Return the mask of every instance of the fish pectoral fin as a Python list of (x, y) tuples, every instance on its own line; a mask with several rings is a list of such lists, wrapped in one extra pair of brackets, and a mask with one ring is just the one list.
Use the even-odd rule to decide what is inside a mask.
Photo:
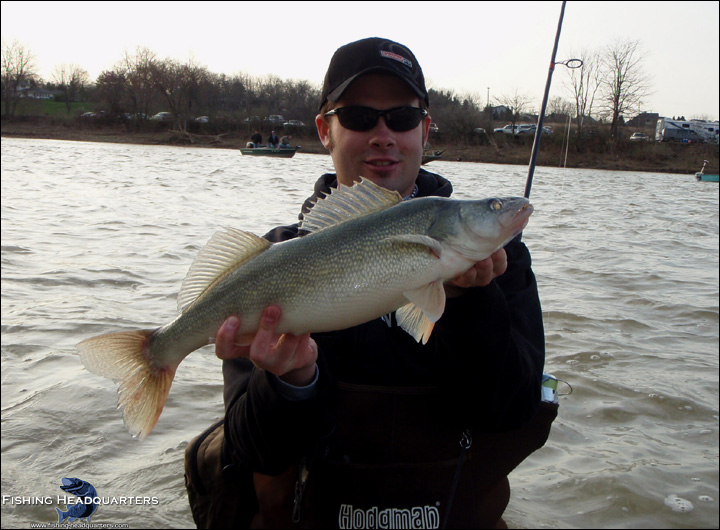
[(441, 256), (442, 250), (442, 245), (436, 240), (428, 236), (416, 234), (404, 234), (402, 235), (392, 236), (384, 239), (383, 241), (397, 242), (421, 245), (429, 248), (433, 255), (438, 258)]
[(445, 305), (445, 292), (441, 281), (437, 280), (420, 288), (402, 293), (411, 302), (397, 310), (396, 317), (399, 326), (415, 338), (418, 342), (427, 343), (435, 324), (443, 314)]
[(432, 322), (437, 322), (444, 312), (446, 297), (442, 281), (438, 279), (428, 284), (414, 290), (403, 292), (403, 296), (408, 299), (411, 303), (419, 307), (426, 316)]
[(215, 233), (205, 247), (200, 251), (192, 264), (179, 292), (177, 301), (179, 310), (183, 312), (204, 292), (217, 280), (229, 271), (247, 262), (264, 251), (272, 245), (269, 241), (254, 234), (230, 228), (226, 228)]

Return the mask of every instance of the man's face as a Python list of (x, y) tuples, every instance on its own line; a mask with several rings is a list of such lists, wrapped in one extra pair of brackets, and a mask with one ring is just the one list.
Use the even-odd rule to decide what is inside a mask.
[[(421, 164), (423, 147), (427, 139), (431, 119), (428, 114), (415, 129), (404, 132), (396, 132), (387, 127), (384, 116), (380, 118), (374, 128), (368, 131), (358, 132), (346, 129), (341, 125), (337, 116), (317, 115), (316, 122), (319, 136), (324, 146), (329, 149), (338, 177), (338, 182), (344, 185), (351, 185), (362, 176), (385, 188), (397, 191), (404, 196), (411, 194)], [(420, 101), (413, 91), (400, 79), (392, 75), (376, 74), (367, 74), (355, 80), (332, 108), (347, 106), (363, 106), (381, 110), (404, 106), (420, 107)]]

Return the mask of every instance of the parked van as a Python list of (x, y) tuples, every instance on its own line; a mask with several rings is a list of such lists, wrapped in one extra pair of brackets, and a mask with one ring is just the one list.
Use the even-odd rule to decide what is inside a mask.
[(655, 140), (665, 142), (704, 143), (705, 142), (718, 143), (719, 126), (719, 122), (710, 122), (703, 120), (675, 120), (667, 118), (659, 118), (656, 127)]

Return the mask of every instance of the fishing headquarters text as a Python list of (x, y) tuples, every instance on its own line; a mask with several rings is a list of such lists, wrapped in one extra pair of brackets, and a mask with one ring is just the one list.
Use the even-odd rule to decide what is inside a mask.
[(136, 496), (132, 497), (80, 497), (63, 495), (39, 497), (23, 496), (2, 495), (2, 505), (9, 504), (25, 505), (29, 504), (38, 505), (45, 505), (64, 504), (68, 505), (81, 504), (116, 505), (159, 505), (159, 497)]

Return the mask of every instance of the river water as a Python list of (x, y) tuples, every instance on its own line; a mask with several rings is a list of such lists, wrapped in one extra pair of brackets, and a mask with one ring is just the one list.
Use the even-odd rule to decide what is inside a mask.
[[(176, 295), (193, 257), (219, 227), (231, 226), (261, 234), (275, 226), (292, 222), (318, 175), (332, 169), (330, 157), (300, 153), (290, 160), (243, 157), (238, 151), (2, 138), (2, 528), (22, 528), (34, 523), (56, 523), (62, 477), (77, 477), (93, 484), (102, 499), (146, 497), (130, 505), (104, 504), (92, 518), (93, 523), (126, 524), (133, 528), (193, 527), (183, 481), (183, 452), (189, 440), (222, 415), (221, 365), (210, 346), (188, 357), (179, 370), (162, 417), (152, 434), (142, 442), (129, 438), (116, 409), (115, 384), (85, 371), (74, 351), (77, 342), (110, 330), (156, 327), (176, 317)], [(522, 238), (532, 251), (544, 312), (547, 346), (546, 371), (569, 383), (548, 442), (511, 474), (512, 498), (505, 517), (512, 528), (718, 528), (718, 186), (683, 175), (547, 168), (537, 168), (531, 197), (536, 210)], [(437, 161), (428, 167), (453, 181), (458, 199), (523, 194), (527, 167)]]

